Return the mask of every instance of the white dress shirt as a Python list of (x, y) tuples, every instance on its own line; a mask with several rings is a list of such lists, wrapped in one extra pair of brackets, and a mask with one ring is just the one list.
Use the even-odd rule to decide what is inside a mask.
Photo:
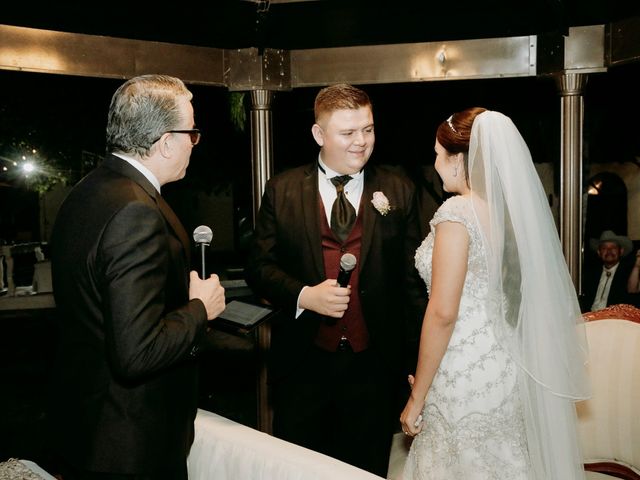
[(161, 188), (160, 184), (158, 180), (152, 172), (140, 162), (133, 158), (120, 153), (114, 153), (112, 154), (126, 161), (130, 164), (146, 177), (160, 194)]
[(619, 265), (619, 263), (610, 268), (603, 267), (598, 287), (594, 301), (591, 307), (591, 311), (597, 311), (606, 308), (612, 281)]

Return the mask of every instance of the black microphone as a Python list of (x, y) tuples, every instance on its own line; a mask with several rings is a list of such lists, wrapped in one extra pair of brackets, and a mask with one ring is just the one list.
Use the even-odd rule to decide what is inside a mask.
[(201, 277), (204, 281), (206, 275), (205, 262), (205, 247), (210, 245), (213, 237), (213, 233), (210, 227), (204, 225), (200, 225), (194, 230), (193, 234), (193, 238), (196, 244), (200, 246), (201, 250), (201, 268), (202, 270)]
[(337, 282), (340, 287), (347, 287), (349, 283), (352, 272), (356, 266), (357, 260), (353, 254), (349, 253), (345, 253), (341, 258), (340, 263), (340, 267), (339, 272), (337, 278)]
[[(337, 278), (337, 284), (341, 287), (347, 287), (349, 283), (352, 272), (356, 266), (357, 260), (353, 254), (349, 253), (346, 253), (341, 256), (339, 272)], [(325, 315), (325, 322), (329, 325), (335, 325), (338, 319), (331, 317)]]

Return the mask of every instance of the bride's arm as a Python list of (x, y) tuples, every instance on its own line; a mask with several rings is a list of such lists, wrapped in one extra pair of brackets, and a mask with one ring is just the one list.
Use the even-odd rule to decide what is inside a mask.
[(433, 251), (431, 289), (422, 327), (417, 367), (411, 395), (400, 417), (403, 430), (411, 435), (415, 435), (421, 430), (422, 426), (415, 427), (415, 422), (423, 407), (426, 396), (436, 372), (445, 353), (455, 325), (467, 269), (469, 238), (466, 227), (459, 223), (447, 221), (437, 224)]

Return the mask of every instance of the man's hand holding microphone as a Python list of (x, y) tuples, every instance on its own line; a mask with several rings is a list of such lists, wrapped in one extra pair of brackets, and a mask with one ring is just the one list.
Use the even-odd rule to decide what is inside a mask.
[(350, 277), (352, 272), (355, 268), (357, 261), (355, 256), (349, 252), (341, 256), (340, 267), (337, 279), (328, 279), (315, 286), (304, 288), (300, 295), (299, 306), (303, 309), (308, 309), (332, 318), (342, 318), (348, 307), (351, 291), (349, 284)]
[(207, 313), (208, 320), (212, 320), (219, 316), (225, 309), (226, 305), (225, 298), (225, 291), (220, 282), (218, 275), (212, 274), (205, 279), (206, 272), (205, 265), (205, 247), (210, 245), (213, 235), (211, 229), (205, 225), (201, 225), (194, 230), (193, 237), (196, 244), (200, 246), (201, 254), (202, 270), (201, 279), (196, 271), (190, 271), (189, 295), (189, 299), (200, 299), (204, 305)]

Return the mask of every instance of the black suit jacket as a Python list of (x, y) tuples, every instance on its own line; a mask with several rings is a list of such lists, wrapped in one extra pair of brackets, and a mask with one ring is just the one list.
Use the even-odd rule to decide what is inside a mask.
[[(622, 258), (614, 276), (611, 281), (611, 285), (607, 302), (607, 306), (618, 304), (631, 304), (635, 303), (632, 295), (627, 293), (627, 282), (633, 266), (633, 257)], [(583, 279), (582, 287), (583, 293), (581, 300), (581, 309), (584, 313), (590, 311), (596, 295), (602, 271), (602, 263), (586, 270)]]
[[(285, 172), (268, 180), (256, 224), (253, 246), (250, 252), (246, 270), (246, 281), (258, 295), (284, 310), (273, 325), (272, 334), (270, 376), (271, 381), (295, 372), (312, 346), (322, 317), (308, 310), (296, 319), (295, 314), (298, 296), (303, 286), (313, 286), (325, 280), (321, 235), (317, 162)], [(359, 264), (359, 291), (364, 318), (370, 335), (371, 348), (381, 354), (389, 371), (403, 374), (414, 369), (421, 320), (424, 313), (426, 290), (415, 269), (414, 254), (420, 241), (417, 215), (415, 188), (409, 179), (389, 169), (368, 165), (364, 168), (364, 187), (361, 203), (363, 236)], [(384, 192), (392, 208), (388, 215), (382, 215), (373, 207), (371, 200), (375, 191)]]
[(70, 463), (87, 470), (128, 474), (147, 474), (184, 464), (193, 438), (193, 425), (197, 404), (197, 367), (192, 357), (204, 340), (207, 319), (204, 306), (200, 300), (188, 301), (188, 239), (181, 224), (147, 179), (126, 161), (109, 155), (102, 164), (76, 185), (65, 200), (58, 214), (52, 236), (52, 270), (59, 328), (58, 356), (54, 371), (51, 413), (55, 448)]

